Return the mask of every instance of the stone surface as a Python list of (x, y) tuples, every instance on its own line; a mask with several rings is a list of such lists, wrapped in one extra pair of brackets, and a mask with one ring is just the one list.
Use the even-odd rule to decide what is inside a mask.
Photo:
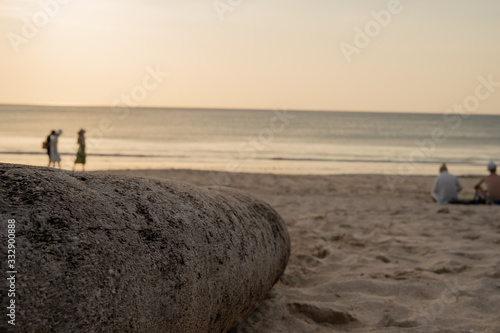
[[(285, 269), (289, 256), (290, 242), (283, 220), (270, 206), (243, 193), (225, 188), (200, 188), (180, 182), (75, 173), (43, 168), (0, 164), (0, 215), (2, 223), (1, 243), (7, 244), (6, 219), (16, 219), (16, 301), (19, 305), (16, 315), (16, 332), (74, 332), (78, 331), (99, 332), (225, 332), (243, 320), (262, 301)], [(6, 271), (5, 249), (2, 245), (2, 270)], [(2, 292), (2, 307), (6, 305), (6, 297)]]

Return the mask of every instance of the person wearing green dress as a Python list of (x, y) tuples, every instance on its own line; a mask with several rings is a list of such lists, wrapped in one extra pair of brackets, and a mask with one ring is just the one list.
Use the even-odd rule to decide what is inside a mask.
[(85, 142), (85, 130), (81, 129), (78, 133), (78, 138), (77, 142), (79, 145), (78, 151), (76, 155), (76, 159), (74, 163), (73, 170), (74, 172), (76, 164), (82, 164), (82, 171), (84, 171), (86, 161)]

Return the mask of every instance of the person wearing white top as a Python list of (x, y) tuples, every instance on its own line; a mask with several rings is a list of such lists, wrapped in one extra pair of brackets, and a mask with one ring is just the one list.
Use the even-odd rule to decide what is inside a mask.
[(445, 163), (440, 168), (440, 175), (436, 179), (433, 190), (431, 194), (432, 198), (439, 204), (446, 204), (458, 200), (458, 194), (463, 188), (455, 175), (449, 174)]
[(58, 137), (62, 134), (62, 130), (58, 130), (60, 131), (52, 131), (50, 138), (50, 158), (49, 167), (51, 163), (55, 168), (55, 164), (58, 163), (58, 167), (61, 168), (60, 162), (61, 162), (60, 154), (58, 152)]

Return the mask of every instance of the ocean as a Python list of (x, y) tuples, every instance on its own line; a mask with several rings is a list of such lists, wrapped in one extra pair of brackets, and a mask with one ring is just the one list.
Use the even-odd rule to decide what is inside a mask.
[(49, 162), (42, 143), (51, 130), (63, 129), (59, 145), (63, 169), (71, 169), (77, 149), (77, 132), (81, 127), (87, 131), (87, 170), (124, 169), (194, 169), (239, 172), (261, 172), (283, 174), (369, 174), (426, 175), (437, 174), (440, 163), (447, 162), (450, 172), (460, 175), (475, 175), (486, 174), (486, 165), (489, 160), (500, 162), (500, 116), (351, 112), (288, 111), (284, 110), (240, 110), (137, 108), (133, 109), (97, 107), (5, 106), (0, 106), (0, 162), (45, 166)]

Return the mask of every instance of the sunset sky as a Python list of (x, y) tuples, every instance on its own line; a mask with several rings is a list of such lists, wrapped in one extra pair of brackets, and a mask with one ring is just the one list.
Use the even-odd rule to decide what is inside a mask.
[[(478, 77), (492, 75), (495, 82), (500, 82), (500, 0), (401, 0), (399, 6), (388, 0), (251, 0), (106, 0), (40, 0), (0, 0), (0, 104), (111, 105), (133, 91), (141, 100), (134, 100), (139, 106), (230, 108), (282, 108), (308, 110), (344, 110), (434, 112), (440, 113), (474, 94), (479, 83)], [(340, 47), (342, 43), (355, 46), (356, 26), (363, 30), (367, 24), (373, 28), (369, 44), (359, 48), (348, 63)], [(500, 115), (500, 85), (495, 93), (481, 103), (476, 113)], [(381, 28), (372, 13), (390, 8), (399, 8)], [(146, 78), (155, 67), (170, 74), (159, 81)], [(29, 28), (33, 24), (39, 24), (38, 32)]]

